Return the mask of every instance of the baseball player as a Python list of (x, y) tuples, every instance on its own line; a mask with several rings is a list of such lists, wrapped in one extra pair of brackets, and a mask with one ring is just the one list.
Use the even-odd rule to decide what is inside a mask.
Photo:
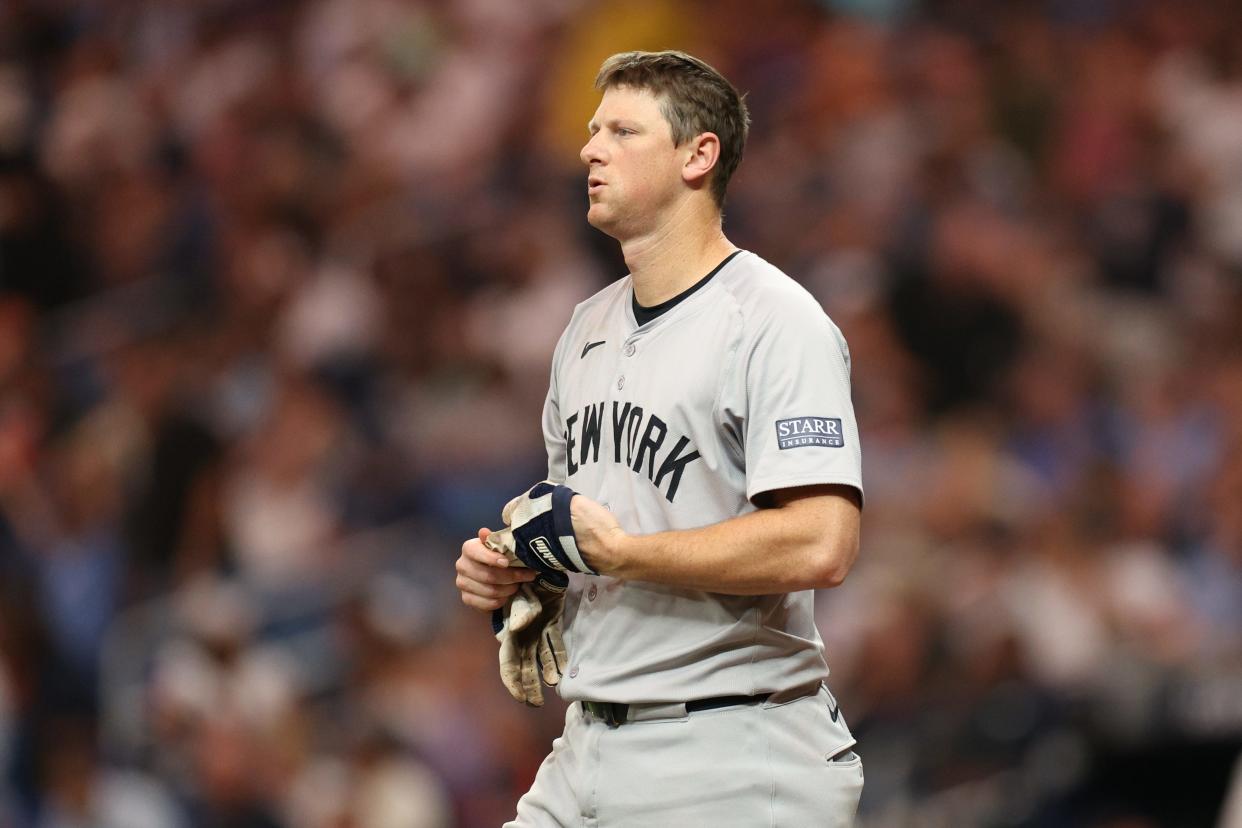
[[(588, 222), (620, 241), (629, 273), (577, 307), (555, 351), (543, 420), (551, 480), (506, 507), (505, 520), (547, 507), (549, 528), (534, 550), (565, 575), (555, 605), (565, 647), (539, 644), (543, 675), (569, 703), (566, 724), (509, 826), (842, 826), (852, 824), (863, 784), (862, 766), (844, 717), (826, 684), (828, 669), (813, 618), (813, 590), (840, 585), (857, 555), (862, 498), (860, 441), (850, 399), (849, 352), (840, 332), (806, 290), (756, 254), (735, 248), (723, 234), (721, 209), (727, 184), (741, 157), (748, 127), (746, 105), (729, 82), (705, 62), (680, 52), (628, 52), (605, 61), (595, 84), (603, 93), (580, 156), (587, 166)], [(464, 603), (482, 611), (509, 612), (546, 563), (500, 554), (488, 528), (462, 547), (457, 581)], [(563, 535), (564, 548), (548, 549), (548, 535)]]

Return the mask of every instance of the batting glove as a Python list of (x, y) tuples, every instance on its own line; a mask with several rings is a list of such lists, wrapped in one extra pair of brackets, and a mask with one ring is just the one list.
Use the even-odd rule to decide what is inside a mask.
[(510, 562), (535, 570), (546, 576), (560, 576), (567, 572), (599, 574), (584, 561), (577, 547), (570, 514), (570, 502), (576, 492), (568, 487), (548, 481), (542, 481), (509, 502), (502, 511), (502, 519), (506, 527), (490, 534), (485, 542), (487, 546), (506, 555)]
[(539, 707), (544, 703), (541, 681), (552, 688), (559, 684), (566, 655), (562, 634), (562, 618), (564, 598), (564, 586), (558, 590), (549, 588), (541, 582), (523, 584), (505, 606), (493, 613), (493, 630), (500, 645), (499, 660), (502, 683), (516, 700), (530, 706)]

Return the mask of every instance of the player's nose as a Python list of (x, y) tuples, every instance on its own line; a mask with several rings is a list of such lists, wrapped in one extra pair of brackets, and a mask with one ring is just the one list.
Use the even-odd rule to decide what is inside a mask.
[(588, 167), (595, 163), (604, 163), (604, 155), (600, 143), (597, 139), (600, 133), (598, 132), (590, 138), (582, 148), (580, 152), (580, 158)]

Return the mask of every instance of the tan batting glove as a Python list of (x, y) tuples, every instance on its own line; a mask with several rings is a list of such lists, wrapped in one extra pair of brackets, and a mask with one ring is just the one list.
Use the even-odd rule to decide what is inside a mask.
[[(502, 683), (516, 700), (530, 706), (539, 707), (544, 703), (541, 682), (552, 688), (559, 684), (566, 655), (562, 632), (562, 618), (567, 578), (560, 572), (542, 574), (535, 582), (522, 584), (505, 605), (493, 613), (493, 631), (499, 643), (499, 664)], [(484, 542), (487, 547), (506, 555), (511, 566), (526, 567), (515, 554), (511, 526), (517, 509), (519, 519), (523, 519), (522, 511), (529, 499), (522, 495), (510, 501), (501, 513), (505, 528), (491, 533)]]
[(494, 613), (492, 622), (499, 645), (499, 663), (502, 682), (516, 700), (529, 706), (542, 707), (543, 697), (541, 682), (553, 688), (559, 683), (566, 657), (562, 634), (562, 620), (564, 593), (530, 584), (522, 584), (506, 605)]

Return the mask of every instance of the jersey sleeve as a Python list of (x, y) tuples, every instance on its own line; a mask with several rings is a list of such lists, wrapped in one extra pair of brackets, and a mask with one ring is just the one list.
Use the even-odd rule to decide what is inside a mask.
[(739, 348), (734, 381), (742, 385), (733, 396), (740, 411), (735, 411), (734, 428), (741, 438), (745, 466), (747, 497), (753, 501), (760, 494), (784, 488), (820, 484), (844, 484), (856, 488), (862, 497), (861, 450), (851, 397), (849, 352), (845, 338), (809, 294), (800, 294), (783, 303), (763, 303), (748, 314)]
[(568, 328), (557, 343), (551, 363), (548, 393), (545, 400), (542, 417), (542, 430), (548, 458), (548, 479), (558, 483), (564, 483), (566, 479), (566, 455), (565, 438), (560, 411), (558, 392), (558, 376), (561, 356)]

